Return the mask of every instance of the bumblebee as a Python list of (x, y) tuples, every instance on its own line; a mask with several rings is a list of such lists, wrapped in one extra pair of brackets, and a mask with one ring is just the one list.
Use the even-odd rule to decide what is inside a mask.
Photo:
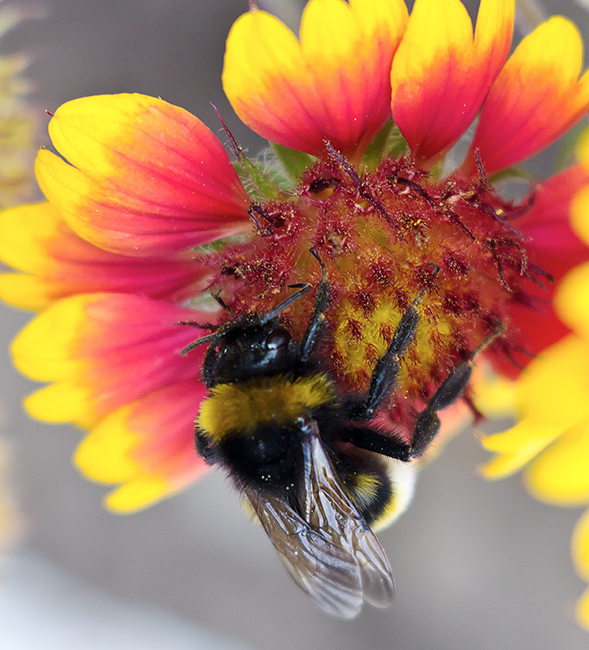
[(331, 290), (322, 264), (323, 275), (316, 288), (313, 312), (302, 340), (294, 340), (281, 319), (282, 312), (313, 289), (309, 283), (290, 286), (297, 291), (264, 315), (252, 314), (228, 324), (183, 348), (182, 355), (202, 344), (210, 344), (203, 360), (202, 377), (209, 392), (196, 420), (196, 447), (207, 463), (221, 466), (249, 503), (294, 581), (326, 613), (348, 619), (358, 615), (365, 601), (380, 609), (389, 606), (394, 596), (394, 581), (389, 561), (371, 528), (388, 523), (406, 507), (412, 492), (412, 460), (421, 455), (438, 432), (440, 422), (437, 412), (457, 399), (467, 384), (472, 370), (471, 357), (457, 365), (416, 419), (411, 445), (393, 433), (381, 431), (370, 423), (396, 387), (401, 357), (414, 338), (419, 324), (418, 298), (403, 315), (385, 354), (377, 360), (366, 395), (342, 395), (318, 359), (317, 347), (322, 337)]

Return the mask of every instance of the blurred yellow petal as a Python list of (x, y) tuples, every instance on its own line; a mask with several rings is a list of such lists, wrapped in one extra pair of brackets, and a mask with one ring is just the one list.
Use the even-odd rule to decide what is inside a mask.
[(579, 625), (583, 627), (589, 632), (589, 588), (584, 593), (582, 597), (578, 601), (575, 610), (575, 617)]
[(509, 475), (519, 470), (561, 434), (589, 416), (589, 344), (580, 338), (571, 335), (549, 348), (530, 364), (514, 387), (518, 414), (521, 420), (510, 430), (482, 439), (485, 448), (498, 454), (482, 471), (487, 478), (497, 478)]
[(88, 388), (64, 382), (60, 382), (46, 387), (35, 392), (24, 400), (24, 405), (29, 414), (34, 418), (53, 423), (73, 422), (81, 426), (89, 426), (93, 421), (93, 402)]
[(85, 308), (91, 296), (79, 295), (58, 302), (39, 315), (24, 328), (11, 345), (15, 366), (22, 372), (32, 378), (41, 381), (57, 381), (70, 378), (81, 370), (81, 363), (75, 359), (78, 334), (86, 319)]
[(589, 503), (589, 419), (577, 424), (565, 432), (545, 451), (534, 461), (526, 471), (524, 475), (525, 484), (534, 497), (542, 501), (557, 505), (576, 506)]
[[(570, 271), (560, 283), (554, 302), (558, 313), (564, 322), (589, 341), (589, 264), (585, 264)], [(582, 362), (589, 363), (589, 356), (579, 358), (579, 366)]]
[(476, 366), (473, 372), (472, 381), (473, 390), (476, 407), (488, 417), (499, 417), (515, 413), (517, 409), (518, 402), (517, 397), (517, 382), (511, 380), (494, 373), (489, 367)]
[[(584, 186), (576, 195), (571, 206), (571, 223), (576, 234), (587, 243), (589, 243), (589, 186)], [(583, 138), (589, 143), (588, 130)], [(585, 166), (589, 169), (589, 160)]]
[(0, 215), (0, 261), (18, 270), (30, 273), (40, 273), (44, 270), (47, 260), (47, 253), (42, 244), (43, 240), (53, 237), (59, 228), (60, 217), (56, 207), (46, 202), (37, 204), (27, 205), (3, 211)]
[(488, 479), (497, 479), (506, 477), (518, 471), (556, 438), (560, 435), (561, 431), (558, 427), (550, 426), (543, 426), (538, 420), (529, 418), (520, 422), (512, 428), (505, 432), (482, 438), (483, 447), (490, 451), (494, 452), (498, 455), (481, 469), (481, 473)]
[(137, 463), (132, 459), (131, 452), (137, 445), (140, 439), (137, 433), (130, 431), (126, 423), (127, 418), (132, 406), (125, 406), (107, 417), (92, 430), (79, 446), (74, 457), (74, 461), (79, 470), (95, 481), (113, 483), (128, 481), (140, 473), (140, 469)]
[(30, 275), (9, 273), (0, 275), (0, 299), (15, 307), (26, 310), (40, 311), (48, 306), (52, 302), (47, 293), (47, 285), (38, 277)]
[(104, 504), (106, 508), (118, 514), (130, 514), (144, 509), (170, 495), (170, 489), (168, 481), (160, 476), (141, 476), (127, 483), (108, 494), (104, 501)]
[(554, 424), (563, 431), (589, 415), (589, 343), (578, 336), (570, 335), (548, 349), (538, 356), (522, 375), (518, 387), (518, 397), (521, 411), (544, 425)]
[(573, 561), (574, 561), (576, 569), (579, 574), (585, 581), (589, 581), (589, 510), (586, 510), (575, 526), (571, 544)]

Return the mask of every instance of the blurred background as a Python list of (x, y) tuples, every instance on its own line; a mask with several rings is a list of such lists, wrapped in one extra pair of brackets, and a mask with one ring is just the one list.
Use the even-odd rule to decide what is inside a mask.
[[(580, 511), (550, 508), (527, 496), (518, 478), (489, 484), (476, 476), (476, 469), (487, 457), (470, 431), (448, 442), (439, 458), (423, 470), (411, 509), (394, 527), (379, 534), (395, 572), (398, 594), (391, 610), (366, 609), (356, 621), (343, 622), (326, 617), (291, 583), (263, 531), (252, 525), (240, 511), (238, 499), (220, 475), (213, 473), (185, 492), (142, 513), (123, 518), (108, 513), (100, 505), (105, 489), (81, 479), (69, 462), (81, 433), (75, 429), (32, 422), (23, 415), (20, 400), (35, 387), (13, 369), (5, 348), (31, 316), (0, 307), (0, 352), (1, 356), (0, 433), (7, 441), (9, 483), (18, 508), (20, 539), (0, 566), (0, 647), (11, 650), (82, 649), (153, 648), (232, 649), (437, 650), (519, 648), (580, 650), (589, 647), (589, 636), (575, 625), (572, 616), (574, 601), (586, 586), (575, 576), (569, 555), (570, 534)], [(41, 123), (38, 145), (46, 143), (46, 110), (53, 111), (67, 99), (99, 93), (139, 92), (157, 96), (190, 110), (217, 132), (220, 126), (209, 103), (214, 103), (241, 144), (255, 154), (264, 143), (238, 121), (224, 97), (220, 81), (224, 41), (233, 20), (247, 9), (247, 0), (46, 0), (25, 5), (43, 9), (45, 18), (26, 21), (1, 41), (2, 53), (26, 52), (32, 62), (27, 73), (35, 88), (30, 97)], [(589, 36), (589, 13), (575, 0), (542, 2), (547, 13), (565, 13)], [(261, 3), (296, 29), (303, 0), (275, 0)], [(550, 174), (550, 156), (534, 163), (534, 170)]]

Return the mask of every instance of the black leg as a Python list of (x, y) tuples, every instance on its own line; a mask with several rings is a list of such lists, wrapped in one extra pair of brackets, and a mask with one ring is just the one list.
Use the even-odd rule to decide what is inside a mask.
[(202, 433), (197, 426), (195, 433), (196, 448), (198, 455), (202, 457), (208, 464), (212, 465), (218, 462), (220, 458), (217, 447), (204, 435)]
[[(454, 403), (462, 394), (469, 382), (473, 367), (473, 360), (479, 352), (501, 333), (504, 328), (500, 327), (473, 351), (469, 358), (459, 363), (445, 380), (432, 397), (424, 410), (417, 416), (414, 426), (412, 441), (409, 445), (394, 433), (381, 433), (366, 427), (348, 428), (343, 431), (342, 439), (359, 448), (378, 453), (398, 460), (407, 461), (422, 455), (426, 450), (439, 431), (441, 422), (437, 412)], [(353, 406), (350, 418), (359, 420), (371, 418), (372, 414), (368, 409), (372, 394), (376, 400), (379, 394), (386, 395), (386, 390), (376, 389), (372, 390), (373, 385), (380, 387), (391, 381), (387, 390), (391, 390), (398, 371), (398, 361), (395, 357), (388, 364), (382, 363), (389, 369), (385, 372), (379, 369), (379, 363), (388, 356), (398, 339), (397, 346), (404, 350), (412, 339), (417, 322), (417, 314), (413, 319), (407, 315), (406, 322), (402, 320), (387, 353), (377, 362), (368, 399), (363, 404)]]
[(325, 313), (329, 304), (330, 292), (330, 286), (326, 276), (326, 269), (324, 263), (312, 247), (310, 251), (320, 264), (322, 275), (317, 287), (312, 317), (309, 322), (305, 336), (301, 344), (299, 358), (303, 363), (307, 362), (315, 347), (321, 338), (325, 324)]
[(325, 324), (325, 314), (329, 302), (330, 292), (330, 286), (326, 278), (322, 278), (319, 282), (317, 287), (312, 317), (309, 322), (305, 336), (301, 344), (300, 353), (300, 360), (304, 363), (308, 361), (315, 347), (321, 338)]
[(419, 316), (416, 306), (419, 297), (407, 310), (402, 317), (387, 351), (376, 363), (372, 374), (367, 398), (362, 403), (351, 405), (349, 417), (353, 420), (366, 420), (372, 418), (383, 403), (394, 389), (400, 368), (399, 360), (415, 336), (419, 320)]
[(437, 411), (445, 408), (455, 402), (462, 394), (469, 382), (472, 372), (474, 358), (498, 336), (503, 330), (503, 326), (501, 325), (475, 349), (467, 359), (459, 363), (445, 380), (432, 397), (426, 407), (418, 416), (415, 422), (410, 454), (411, 459), (423, 454), (439, 431), (441, 423)]
[(441, 423), (437, 411), (449, 406), (459, 398), (469, 382), (472, 371), (472, 359), (459, 363), (436, 392), (426, 407), (418, 416), (415, 422), (410, 453), (410, 458), (414, 458), (423, 454), (439, 431)]
[(289, 288), (299, 289), (298, 290), (275, 307), (260, 318), (260, 323), (264, 324), (275, 318), (290, 305), (310, 291), (313, 285), (309, 283), (300, 283), (298, 284), (289, 285)]
[(366, 427), (351, 427), (342, 431), (342, 439), (360, 448), (403, 461), (408, 461), (423, 454), (438, 432), (440, 427), (440, 420), (437, 411), (448, 406), (458, 399), (467, 385), (472, 371), (472, 364), (471, 359), (460, 363), (446, 379), (433, 396), (427, 406), (418, 416), (415, 422), (412, 441), (410, 445), (394, 433), (381, 433)]
[(214, 372), (217, 359), (217, 352), (216, 345), (213, 343), (207, 350), (204, 357), (201, 372), (203, 382), (206, 388), (211, 388), (214, 382)]
[(411, 446), (401, 438), (396, 436), (395, 432), (384, 434), (379, 432), (368, 427), (344, 427), (337, 432), (340, 440), (351, 443), (355, 447), (383, 455), (392, 458), (404, 461), (410, 460)]

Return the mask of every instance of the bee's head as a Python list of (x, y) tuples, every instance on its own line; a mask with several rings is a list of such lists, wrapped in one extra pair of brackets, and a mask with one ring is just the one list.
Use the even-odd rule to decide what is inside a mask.
[(209, 325), (201, 325), (193, 321), (177, 323), (179, 325), (190, 325), (212, 330), (212, 333), (193, 342), (183, 348), (180, 353), (184, 356), (200, 345), (210, 344), (203, 365), (203, 379), (206, 386), (210, 387), (218, 383), (230, 383), (247, 379), (253, 376), (266, 376), (284, 371), (295, 364), (297, 356), (297, 344), (292, 342), (290, 333), (281, 322), (280, 317), (281, 312), (309, 291), (312, 285), (308, 283), (288, 285), (298, 290), (265, 314), (252, 313), (237, 320), (221, 326)]
[(289, 365), (292, 349), (290, 332), (276, 318), (266, 322), (261, 322), (256, 318), (250, 318), (242, 324), (236, 324), (224, 332), (217, 342), (212, 344), (216, 350), (216, 359), (212, 373), (217, 382), (229, 382), (256, 376), (267, 375), (279, 372)]

